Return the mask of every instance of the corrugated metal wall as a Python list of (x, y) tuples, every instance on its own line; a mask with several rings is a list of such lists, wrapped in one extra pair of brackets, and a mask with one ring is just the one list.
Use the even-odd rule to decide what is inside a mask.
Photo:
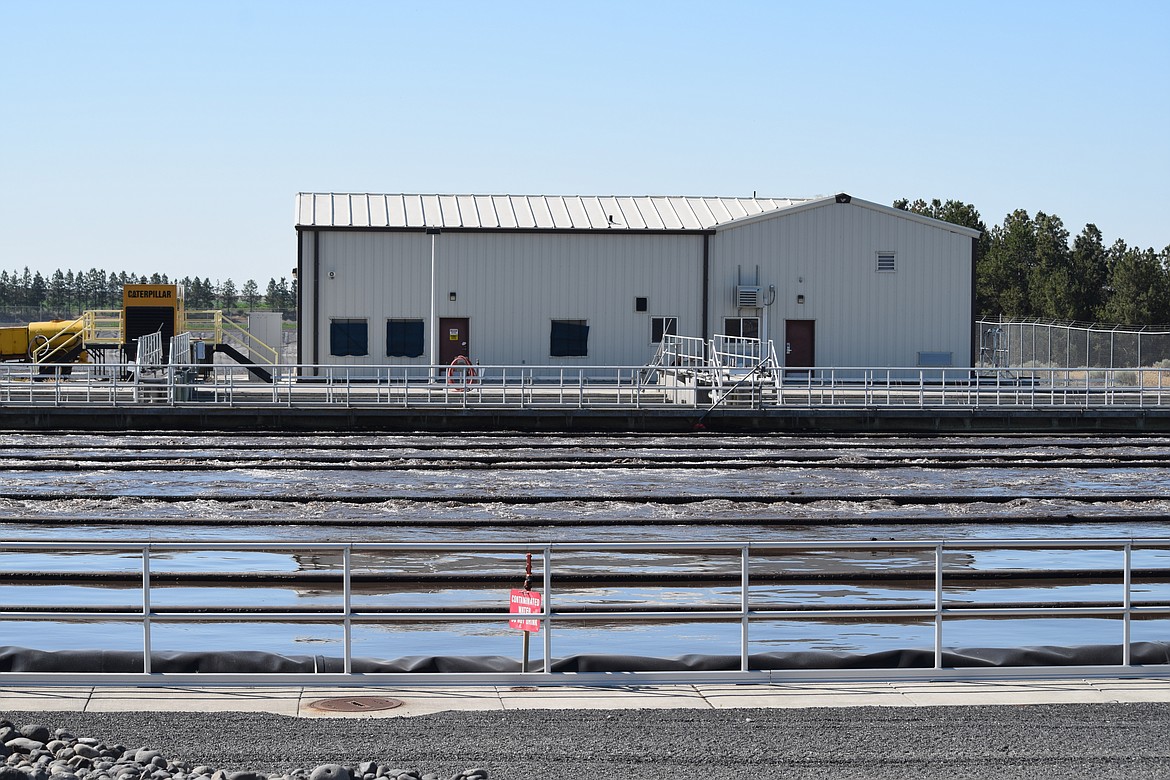
[[(322, 230), (318, 234), (320, 280), (313, 280), (313, 230), (301, 233), (302, 362), (370, 365), (430, 362), (431, 250), (435, 242), (437, 317), (469, 317), (471, 359), (487, 364), (582, 365), (642, 365), (652, 357), (651, 317), (677, 316), (679, 335), (703, 336), (703, 234), (558, 233), (450, 231), (442, 233)], [(761, 315), (765, 332), (783, 355), (785, 319), (815, 320), (817, 366), (916, 366), (919, 352), (952, 353), (954, 366), (971, 366), (971, 237), (863, 205), (830, 202), (723, 229), (710, 236), (709, 330), (722, 333), (724, 317)], [(328, 324), (332, 318), (368, 318), (369, 354), (363, 357), (330, 357)], [(386, 356), (386, 319), (415, 318), (425, 321), (425, 356), (412, 359)], [(590, 327), (588, 358), (550, 358), (550, 326), (553, 319), (584, 320)], [(761, 311), (733, 308), (732, 293), (742, 266), (744, 283), (754, 283), (757, 264), (762, 287), (776, 287), (775, 302)], [(896, 252), (896, 271), (887, 274), (876, 270), (878, 251)], [(648, 298), (647, 312), (635, 311), (636, 297)], [(314, 284), (321, 311), (313, 310)], [(310, 347), (315, 330), (318, 350)]]
[[(364, 365), (395, 363), (426, 364), (430, 358), (431, 242), (435, 242), (437, 317), (469, 317), (471, 359), (486, 364), (587, 365), (643, 365), (652, 357), (651, 316), (678, 316), (679, 334), (701, 336), (702, 266), (703, 235), (648, 235), (569, 233), (447, 233), (321, 231), (320, 236), (320, 316), (318, 334), (319, 362)], [(418, 318), (425, 321), (427, 354), (417, 359), (386, 358), (386, 319)], [(329, 321), (333, 318), (369, 318), (369, 356), (333, 358), (329, 354)], [(549, 356), (550, 327), (553, 319), (584, 320), (590, 326), (588, 358), (553, 358)], [(647, 312), (635, 312), (635, 297), (648, 298)], [(312, 297), (310, 273), (303, 287), (306, 298)], [(302, 349), (302, 361), (312, 359), (306, 348)]]
[[(971, 237), (862, 206), (831, 203), (719, 231), (711, 240), (711, 327), (718, 332), (725, 317), (754, 315), (753, 310), (735, 310), (731, 296), (741, 265), (745, 284), (753, 284), (756, 264), (760, 266), (760, 285), (776, 287), (776, 301), (766, 309), (764, 326), (782, 358), (785, 319), (815, 320), (815, 364), (819, 366), (916, 366), (918, 352), (952, 352), (955, 366), (971, 366)], [(896, 252), (896, 272), (876, 272), (876, 257), (879, 250)], [(797, 303), (797, 295), (804, 295), (804, 304)]]

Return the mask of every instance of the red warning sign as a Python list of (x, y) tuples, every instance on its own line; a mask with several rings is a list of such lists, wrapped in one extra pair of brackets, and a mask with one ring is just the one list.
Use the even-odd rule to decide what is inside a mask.
[[(513, 589), (510, 593), (510, 600), (509, 613), (514, 614), (539, 614), (542, 609), (542, 593), (535, 591)], [(510, 619), (509, 628), (532, 632), (538, 632), (540, 628), (540, 619)]]

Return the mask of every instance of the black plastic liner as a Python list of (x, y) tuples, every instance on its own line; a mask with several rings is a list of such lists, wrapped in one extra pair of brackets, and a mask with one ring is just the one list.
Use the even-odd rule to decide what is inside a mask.
[[(183, 652), (153, 652), (150, 659), (153, 673), (198, 674), (278, 674), (343, 673), (343, 660), (335, 657), (275, 654), (257, 651)], [(1016, 648), (962, 648), (943, 651), (942, 664), (945, 668), (1122, 665), (1121, 645), (1086, 645), (1073, 647), (1043, 646)], [(827, 652), (778, 652), (754, 654), (749, 657), (750, 670), (805, 670), (934, 668), (934, 652), (927, 649), (903, 649), (864, 654)], [(143, 667), (141, 651), (48, 651), (0, 645), (0, 672), (140, 673)], [(610, 654), (580, 654), (552, 661), (553, 672), (735, 671), (741, 667), (739, 655), (685, 655), (667, 658)], [(353, 673), (467, 673), (520, 672), (520, 661), (505, 656), (409, 656), (391, 660), (353, 658)], [(1131, 644), (1131, 663), (1138, 666), (1170, 664), (1170, 642), (1138, 642)], [(530, 662), (529, 670), (543, 670), (540, 660)]]

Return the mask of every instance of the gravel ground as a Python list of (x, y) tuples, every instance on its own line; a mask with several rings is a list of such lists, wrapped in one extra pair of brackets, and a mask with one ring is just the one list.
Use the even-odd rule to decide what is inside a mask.
[(1170, 778), (1170, 704), (990, 706), (904, 708), (681, 710), (450, 712), (407, 718), (353, 718), (305, 719), (253, 713), (142, 713), (0, 712), (13, 723), (40, 723), (105, 741), (158, 749), (164, 756), (233, 771), (285, 772), (331, 762), (350, 765), (369, 760), (450, 776), (472, 767), (486, 767), (492, 780), (595, 780), (599, 778), (675, 779), (806, 778), (998, 778), (1127, 778)]

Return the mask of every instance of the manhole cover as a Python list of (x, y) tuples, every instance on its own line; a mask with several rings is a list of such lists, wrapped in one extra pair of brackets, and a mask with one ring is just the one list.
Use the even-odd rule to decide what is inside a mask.
[(333, 712), (355, 712), (389, 710), (400, 706), (404, 703), (398, 699), (378, 697), (361, 696), (357, 697), (333, 698), (311, 702), (309, 706), (314, 709)]

